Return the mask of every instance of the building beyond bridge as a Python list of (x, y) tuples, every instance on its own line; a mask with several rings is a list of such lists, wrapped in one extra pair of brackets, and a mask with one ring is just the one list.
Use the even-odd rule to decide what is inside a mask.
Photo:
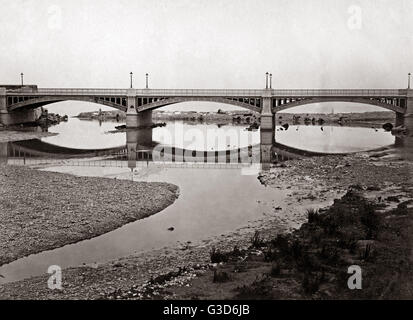
[(35, 85), (22, 86), (10, 85), (0, 85), (0, 120), (3, 125), (10, 125), (36, 121), (41, 113), (41, 107), (53, 103), (70, 100), (85, 101), (109, 106), (127, 112), (127, 127), (144, 127), (152, 124), (152, 110), (176, 103), (191, 101), (205, 101), (222, 103), (244, 108), (261, 114), (261, 130), (275, 130), (275, 113), (291, 108), (308, 104), (326, 102), (343, 102), (367, 104), (376, 106), (396, 112), (396, 126), (402, 125), (406, 119), (413, 119), (413, 89), (86, 89), (64, 88), (39, 88)]

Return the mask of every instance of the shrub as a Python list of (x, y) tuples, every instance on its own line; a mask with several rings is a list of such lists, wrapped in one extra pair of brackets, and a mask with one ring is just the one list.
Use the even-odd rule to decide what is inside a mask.
[(234, 265), (234, 269), (233, 272), (238, 273), (246, 272), (247, 270), (247, 265), (245, 263), (239, 262)]
[(228, 260), (228, 256), (220, 251), (219, 249), (212, 248), (211, 252), (210, 253), (210, 259), (212, 263), (216, 263), (227, 262)]
[(308, 209), (307, 211), (308, 223), (318, 223), (319, 221), (319, 215), (318, 210), (312, 209)]
[(397, 215), (407, 215), (408, 213), (408, 209), (407, 205), (409, 201), (404, 201), (406, 202), (402, 202), (397, 205), (397, 208), (393, 209), (391, 213)]
[(335, 264), (338, 260), (339, 259), (338, 248), (335, 247), (330, 245), (323, 245), (322, 249), (320, 253), (320, 257), (324, 259), (329, 263)]
[(275, 262), (275, 263), (272, 264), (270, 274), (272, 277), (276, 277), (280, 275), (280, 273), (281, 269), (280, 264)]
[(298, 240), (295, 240), (292, 244), (290, 249), (293, 257), (296, 259), (298, 259), (302, 256), (303, 252), (303, 247)]
[(242, 256), (243, 254), (243, 252), (238, 248), (239, 247), (235, 245), (231, 253), (232, 256), (237, 257)]
[(272, 292), (272, 286), (270, 281), (268, 281), (268, 276), (261, 278), (261, 280), (257, 278), (251, 285), (245, 285), (237, 288), (238, 293), (235, 297), (235, 299), (239, 299), (244, 300), (244, 299), (253, 300), (268, 300), (273, 299)]
[(268, 262), (274, 261), (278, 259), (279, 255), (276, 249), (271, 246), (270, 245), (264, 253), (264, 260)]
[(281, 255), (288, 255), (290, 251), (289, 242), (287, 237), (283, 235), (277, 235), (277, 237), (271, 241), (271, 245), (273, 248), (277, 248), (279, 250)]
[(318, 224), (323, 228), (325, 233), (329, 235), (334, 235), (337, 231), (339, 224), (337, 223), (339, 212), (333, 212), (332, 208), (330, 214), (329, 214), (322, 217), (321, 216), (317, 217), (319, 218)]
[(318, 291), (321, 282), (321, 278), (317, 275), (314, 275), (310, 273), (305, 273), (303, 279), (302, 283), (302, 287), (303, 289), (306, 294), (313, 294)]
[(357, 244), (357, 240), (353, 239), (349, 239), (347, 242), (347, 248), (348, 248), (350, 253), (353, 254), (356, 252)]
[(253, 248), (260, 248), (264, 246), (265, 242), (261, 236), (260, 235), (259, 231), (255, 231), (255, 232), (251, 239), (251, 243)]
[(349, 188), (351, 190), (362, 191), (363, 189), (363, 187), (359, 184), (353, 184), (355, 185), (350, 185)]
[(360, 254), (360, 259), (364, 260), (368, 260), (371, 256), (371, 245), (369, 244), (367, 244), (364, 249)]
[(366, 230), (366, 238), (369, 239), (374, 239), (377, 237), (377, 233), (381, 222), (381, 220), (379, 216), (376, 212), (374, 208), (371, 204), (364, 204), (360, 209), (361, 211), (360, 216), (360, 221), (364, 226)]
[(316, 269), (317, 267), (317, 262), (316, 262), (314, 257), (309, 255), (308, 253), (303, 253), (300, 257), (296, 259), (296, 262), (297, 270), (307, 273), (312, 271)]
[(230, 280), (230, 277), (228, 273), (224, 271), (220, 271), (216, 270), (214, 272), (213, 282), (216, 283), (222, 283), (226, 282)]

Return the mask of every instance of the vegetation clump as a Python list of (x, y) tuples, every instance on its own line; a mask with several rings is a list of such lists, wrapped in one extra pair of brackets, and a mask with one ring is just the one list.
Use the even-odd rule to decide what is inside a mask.
[[(270, 277), (279, 277), (281, 272), (281, 265), (293, 270), (301, 283), (302, 290), (305, 295), (312, 295), (317, 293), (324, 283), (330, 278), (340, 278), (340, 272), (350, 265), (351, 259), (366, 261), (373, 258), (373, 245), (382, 225), (382, 220), (376, 211), (376, 206), (362, 196), (359, 192), (360, 188), (354, 186), (340, 199), (336, 199), (333, 205), (326, 210), (308, 209), (307, 214), (308, 222), (291, 235), (278, 235), (268, 243), (264, 253), (264, 260), (272, 263), (269, 273)], [(365, 245), (361, 246), (360, 241), (366, 241)]]
[(261, 236), (259, 231), (256, 231), (252, 237), (251, 239), (251, 243), (252, 247), (258, 249), (262, 248), (265, 244), (265, 242), (263, 238)]
[(216, 283), (223, 283), (229, 281), (230, 281), (230, 277), (228, 273), (224, 271), (214, 270), (213, 282)]

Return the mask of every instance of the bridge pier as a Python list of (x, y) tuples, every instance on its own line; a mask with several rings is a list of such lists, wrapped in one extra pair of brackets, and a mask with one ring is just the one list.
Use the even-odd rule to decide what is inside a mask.
[(261, 129), (264, 130), (270, 130), (274, 131), (275, 129), (275, 124), (274, 115), (272, 111), (271, 100), (271, 94), (269, 90), (265, 90), (264, 96), (262, 100), (261, 121)]
[(150, 109), (149, 111), (137, 112), (133, 109), (129, 111), (129, 107), (128, 110), (126, 117), (126, 127), (129, 128), (143, 128), (152, 126), (153, 122), (152, 121), (152, 112)]
[(0, 111), (0, 123), (6, 126), (13, 125), (36, 122), (41, 116), (42, 112), (40, 107), (36, 109), (32, 109), (23, 111), (12, 112), (8, 112)]
[(136, 166), (136, 161), (140, 159), (139, 151), (148, 153), (151, 152), (153, 148), (153, 128), (144, 128), (142, 129), (132, 130), (128, 130), (126, 133), (127, 157), (128, 159), (128, 166), (132, 171)]
[(263, 145), (271, 145), (271, 147), (274, 143), (275, 141), (274, 137), (275, 139), (274, 131), (266, 130), (262, 130), (261, 128), (260, 133), (260, 144)]
[(261, 151), (260, 149), (261, 162), (264, 169), (269, 166), (272, 161), (272, 147), (275, 140), (275, 114), (273, 114), (272, 109), (271, 90), (265, 90), (263, 95), (262, 104), (261, 116), (260, 137), (260, 141)]
[(152, 110), (143, 111), (138, 113), (137, 106), (137, 99), (136, 90), (130, 89), (127, 93), (127, 103), (126, 126), (127, 128), (131, 128), (150, 127), (152, 124)]
[(404, 115), (405, 114), (396, 112), (395, 127), (396, 127), (400, 126), (404, 124)]
[(10, 112), (8, 111), (7, 106), (6, 88), (0, 88), (0, 124), (7, 126), (9, 125), (13, 125), (33, 122), (37, 121), (40, 117), (42, 112), (40, 108)]
[[(406, 109), (405, 113), (404, 114), (404, 120), (403, 124), (404, 124), (406, 128), (413, 128), (413, 89), (407, 89)], [(413, 134), (413, 132), (409, 132), (408, 134)]]
[(274, 140), (274, 131), (266, 130), (261, 130), (260, 133), (260, 160), (262, 167), (263, 171), (269, 168), (273, 160), (273, 156), (272, 152)]

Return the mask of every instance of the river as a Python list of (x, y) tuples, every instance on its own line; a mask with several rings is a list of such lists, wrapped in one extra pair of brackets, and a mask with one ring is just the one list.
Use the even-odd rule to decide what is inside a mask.
[[(40, 169), (77, 175), (106, 177), (139, 181), (161, 181), (179, 185), (180, 195), (173, 205), (154, 215), (92, 239), (22, 258), (0, 268), (0, 283), (14, 281), (45, 273), (50, 264), (65, 267), (104, 262), (132, 254), (182, 243), (199, 241), (241, 228), (251, 221), (258, 220), (286, 197), (289, 190), (265, 188), (256, 177), (263, 168), (263, 134), (259, 131), (246, 131), (247, 126), (204, 124), (190, 124), (179, 121), (167, 122), (166, 126), (147, 130), (136, 135), (125, 132), (112, 133), (116, 126), (122, 123), (110, 122), (86, 121), (73, 118), (48, 129), (58, 135), (41, 139), (41, 150), (31, 150), (25, 144), (24, 155), (14, 153), (21, 145), (13, 145), (14, 152), (9, 155), (8, 164), (32, 165)], [(288, 157), (307, 152), (314, 153), (347, 153), (374, 149), (394, 144), (396, 138), (382, 129), (332, 126), (292, 125), (286, 131), (277, 125), (274, 140), (270, 134), (271, 153), (286, 153)], [(212, 162), (208, 160), (202, 161), (158, 161), (148, 158), (146, 162), (130, 156), (132, 152), (153, 150), (156, 146), (169, 147), (201, 153), (201, 157), (207, 153), (246, 150), (251, 153), (258, 152), (257, 159), (250, 155), (236, 161), (221, 161), (215, 155)], [(60, 153), (58, 159), (53, 159), (53, 146), (78, 150), (117, 149), (116, 157), (100, 156), (86, 159), (65, 157)], [(268, 138), (264, 144), (269, 145)]]

